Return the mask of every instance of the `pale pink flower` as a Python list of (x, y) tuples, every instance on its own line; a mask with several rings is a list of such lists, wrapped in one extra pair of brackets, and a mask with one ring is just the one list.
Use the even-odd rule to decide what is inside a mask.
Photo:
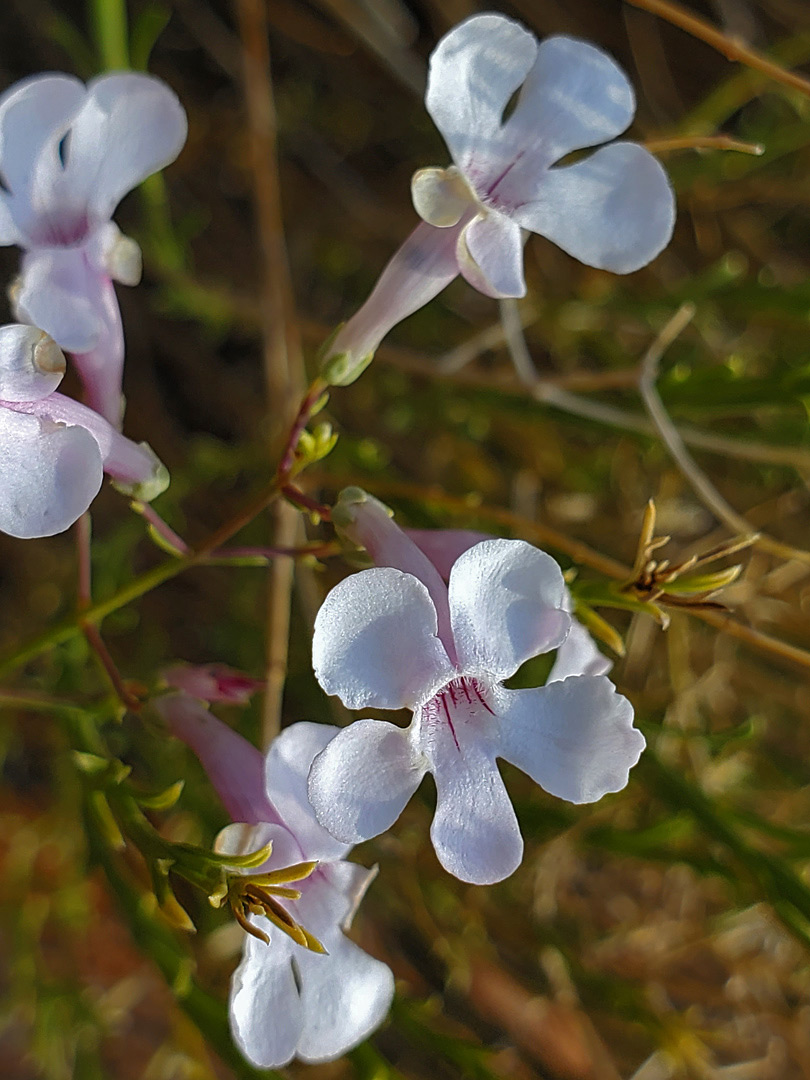
[(216, 844), (220, 853), (243, 854), (273, 843), (270, 861), (251, 873), (262, 873), (317, 859), (318, 867), (306, 878), (294, 883), (301, 893), (299, 900), (279, 900), (295, 921), (317, 938), (328, 952), (320, 955), (297, 944), (261, 915), (248, 916), (255, 927), (270, 938), (269, 944), (246, 934), (242, 960), (232, 979), (229, 1010), (232, 1033), (244, 1056), (261, 1068), (278, 1068), (297, 1058), (308, 1063), (335, 1060), (371, 1034), (382, 1023), (390, 1007), (394, 986), (391, 970), (344, 936), (360, 901), (376, 871), (345, 861), (351, 846), (335, 840), (316, 820), (306, 795), (306, 779), (312, 759), (338, 730), (330, 726), (302, 722), (285, 729), (274, 741), (264, 760), (258, 750), (212, 715), (202, 702), (182, 692), (159, 697), (154, 704), (174, 734), (190, 745), (203, 764), (235, 824), (225, 827)]
[[(526, 28), (500, 14), (488, 13), (469, 17), (443, 37), (431, 55), (425, 105), (446, 143), (454, 164), (418, 170), (412, 182), (414, 208), (423, 220), (386, 266), (368, 300), (339, 332), (327, 351), (324, 372), (335, 383), (351, 382), (370, 360), (380, 341), (395, 324), (425, 305), (460, 273), (477, 289), (492, 297), (522, 297), (526, 291), (523, 269), (524, 231), (539, 233), (585, 264), (624, 275), (649, 263), (670, 240), (675, 217), (674, 198), (664, 169), (648, 151), (633, 142), (613, 142), (571, 165), (559, 163), (572, 152), (613, 140), (629, 126), (635, 111), (634, 93), (624, 73), (606, 53), (586, 42), (560, 35), (539, 42)], [(504, 119), (510, 100), (520, 90), (514, 110)]]
[(121, 383), (125, 343), (113, 281), (134, 285), (140, 280), (141, 260), (138, 244), (122, 235), (111, 219), (119, 200), (143, 180), (175, 159), (186, 139), (186, 115), (175, 94), (162, 81), (144, 74), (113, 72), (87, 83), (65, 74), (38, 75), (15, 84), (0, 97), (0, 244), (16, 244), (24, 250), (20, 279), (11, 292), (17, 318), (47, 331), (65, 352), (72, 353), (85, 386), (87, 403), (117, 427), (122, 414)]
[(392, 825), (428, 771), (435, 777), (438, 803), (430, 834), (440, 863), (460, 879), (485, 885), (510, 875), (521, 862), (523, 845), (516, 817), (496, 764), (499, 757), (519, 767), (550, 793), (574, 803), (586, 803), (623, 788), (644, 746), (644, 737), (632, 726), (633, 709), (603, 674), (582, 674), (576, 666), (594, 661), (593, 655), (575, 654), (542, 688), (509, 691), (503, 684), (527, 659), (564, 646), (572, 625), (565, 582), (554, 559), (523, 541), (491, 539), (470, 546), (455, 560), (446, 586), (433, 562), (390, 521), (380, 504), (347, 492), (332, 515), (339, 527), (368, 549), (379, 566), (350, 576), (330, 592), (316, 618), (312, 661), (320, 685), (350, 708), (411, 709), (414, 717), (407, 730), (379, 720), (357, 720), (338, 734), (314, 760), (307, 790), (318, 820), (340, 841), (355, 843), (381, 833)]
[(50, 337), (34, 327), (19, 325), (0, 326), (0, 530), (18, 538), (50, 536), (65, 530), (85, 512), (100, 489), (105, 471), (122, 492), (146, 502), (164, 490), (169, 481), (167, 471), (146, 444), (135, 444), (90, 408), (55, 391), (65, 372), (65, 357)]

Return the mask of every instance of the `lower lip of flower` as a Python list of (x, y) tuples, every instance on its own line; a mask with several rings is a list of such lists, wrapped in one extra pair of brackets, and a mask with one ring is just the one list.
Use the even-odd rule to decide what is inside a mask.
[(487, 725), (487, 717), (496, 715), (487, 700), (487, 688), (479, 679), (468, 676), (460, 676), (445, 685), (427, 702), (420, 708), (420, 720), (429, 729), (443, 722), (449, 726), (456, 748), (459, 749), (458, 731), (464, 726), (472, 724), (479, 728)]

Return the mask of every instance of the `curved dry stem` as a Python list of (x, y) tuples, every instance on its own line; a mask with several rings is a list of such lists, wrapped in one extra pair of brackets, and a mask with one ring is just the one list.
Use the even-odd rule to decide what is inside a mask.
[(660, 361), (664, 353), (691, 320), (695, 310), (693, 304), (684, 304), (669, 321), (655, 340), (642, 361), (639, 383), (639, 390), (650, 417), (676, 465), (708, 510), (732, 532), (750, 538), (753, 546), (768, 553), (787, 560), (798, 560), (810, 566), (810, 552), (782, 542), (756, 529), (725, 500), (690, 455), (681, 436), (669, 416), (657, 391), (656, 384)]
[(729, 60), (739, 62), (764, 74), (790, 88), (810, 96), (810, 80), (796, 73), (786, 69), (763, 54), (745, 45), (739, 40), (726, 35), (704, 19), (700, 18), (672, 0), (624, 0), (632, 6), (647, 11), (667, 21), (714, 48)]

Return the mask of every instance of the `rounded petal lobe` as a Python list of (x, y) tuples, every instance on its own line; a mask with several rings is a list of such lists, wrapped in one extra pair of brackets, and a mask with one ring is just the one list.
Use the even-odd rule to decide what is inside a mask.
[(633, 725), (633, 710), (629, 701), (618, 693), (606, 676), (573, 676), (537, 689), (513, 691), (498, 689), (496, 708), (501, 719), (501, 742), (498, 754), (525, 772), (550, 794), (577, 804), (595, 802), (607, 793), (619, 791), (626, 786), (630, 770), (637, 762), (645, 746), (644, 736)]
[(66, 368), (65, 357), (51, 337), (35, 327), (18, 324), (13, 324), (0, 327), (0, 400), (14, 402), (27, 402), (39, 400), (53, 392), (60, 383)]
[(148, 177), (173, 161), (184, 145), (187, 133), (186, 114), (176, 95), (164, 82), (152, 76), (136, 73), (111, 73), (92, 80), (87, 86), (87, 99), (72, 125), (65, 172), (72, 189), (85, 193), (90, 215), (96, 222), (108, 219), (123, 196)]
[(273, 741), (267, 754), (265, 768), (266, 792), (285, 824), (295, 836), (306, 860), (330, 861), (340, 859), (349, 849), (347, 845), (338, 841), (319, 824), (307, 794), (307, 780), (313, 760), (338, 733), (340, 729), (331, 725), (306, 722), (299, 722), (283, 730)]
[[(236, 1042), (247, 1059), (260, 1068), (278, 1068), (290, 1062), (295, 1055), (304, 1025), (304, 1014), (291, 960), (291, 950), (297, 947), (277, 933), (270, 947), (252, 936), (246, 935), (243, 958), (232, 979), (229, 1011), (232, 1031)], [(272, 929), (266, 920), (256, 919), (263, 929)]]
[(328, 941), (329, 956), (300, 952), (295, 956), (301, 979), (301, 1000), (303, 1012), (303, 1028), (298, 1046), (298, 1056), (302, 1061), (313, 1063), (335, 1060), (362, 1041), (382, 1023), (390, 1007), (394, 990), (393, 974), (386, 965), (370, 956), (348, 939), (339, 934)]
[(569, 631), (570, 617), (564, 609), (565, 585), (560, 568), (549, 555), (520, 540), (493, 539), (481, 542), (463, 553), (452, 568), (449, 583), (451, 621), (460, 666), (464, 672), (485, 674), (498, 681), (511, 676), (524, 661), (561, 645)]
[(551, 36), (540, 42), (535, 62), (522, 87), (516, 108), (505, 124), (501, 138), (504, 167), (512, 165), (490, 194), (507, 205), (515, 206), (537, 197), (545, 181), (545, 169), (572, 151), (601, 144), (617, 137), (630, 125), (635, 109), (634, 92), (625, 74), (610, 56), (587, 42), (565, 36)]
[(0, 174), (15, 200), (27, 204), (34, 170), (43, 148), (51, 144), (58, 144), (84, 100), (86, 92), (84, 84), (72, 76), (61, 74), (37, 75), (15, 84), (0, 97)]
[(612, 666), (611, 661), (601, 653), (591, 635), (574, 617), (568, 636), (559, 649), (546, 683), (561, 681), (571, 675), (603, 675), (608, 673)]
[(648, 151), (634, 143), (620, 142), (604, 147), (589, 157), (572, 165), (550, 170), (545, 175), (537, 197), (514, 211), (512, 218), (524, 227), (548, 238), (573, 257), (588, 265), (622, 274), (632, 272), (652, 261), (663, 249), (671, 238), (675, 217), (674, 195), (663, 167)]
[(94, 437), (82, 428), (57, 425), (33, 415), (28, 415), (0, 407), (0, 530), (18, 538), (51, 536), (69, 528), (87, 509), (100, 488), (103, 476), (101, 453)]
[(495, 761), (495, 749), (488, 738), (479, 738), (443, 723), (434, 729), (427, 752), (437, 788), (437, 806), (431, 829), (431, 837), (439, 861), (446, 870), (461, 880), (477, 884), (490, 884), (504, 879), (514, 872), (522, 860), (523, 844), (515, 814)]
[(338, 695), (348, 708), (376, 707), (396, 709), (420, 703), (430, 697), (433, 691), (454, 676), (446, 653), (437, 636), (437, 614), (426, 587), (413, 576), (386, 567), (372, 569), (351, 575), (331, 590), (319, 611), (315, 622), (312, 650), (313, 667), (318, 680), (326, 693)]
[(523, 243), (520, 227), (504, 215), (496, 212), (490, 212), (476, 217), (463, 231), (459, 237), (457, 255), (460, 272), (471, 285), (486, 295), (495, 298), (516, 298), (525, 296), (526, 290), (523, 268)]
[(482, 14), (467, 19), (455, 27), (440, 40), (430, 57), (426, 104), (428, 111), (445, 140), (455, 162), (479, 192), (501, 170), (498, 149), (494, 141), (500, 128), (502, 115), (511, 97), (525, 79), (533, 64), (537, 53), (537, 43), (533, 35), (516, 22), (498, 14)]
[(413, 751), (406, 731), (386, 722), (374, 720), (358, 720), (340, 732), (315, 759), (310, 770), (308, 789), (309, 800), (319, 821), (333, 836), (347, 844), (358, 843), (386, 831), (397, 819), (424, 776), (425, 764)]
[(456, 166), (447, 169), (435, 168), (424, 168), (417, 171), (412, 179), (411, 191), (414, 208), (422, 219), (429, 224), (439, 228), (455, 226), (471, 205), (475, 205), (475, 198)]
[(437, 569), (423, 552), (393, 520), (384, 504), (359, 488), (351, 487), (343, 490), (332, 510), (332, 523), (336, 530), (354, 543), (365, 548), (377, 567), (392, 567), (415, 577), (425, 585), (433, 602), (437, 616), (437, 633), (451, 661), (455, 659), (455, 650), (451, 633), (447, 588)]
[(50, 249), (27, 254), (23, 261), (19, 292), (14, 298), (15, 311), (20, 320), (40, 328), (50, 335), (65, 352), (86, 353), (96, 345), (102, 330), (103, 316), (95, 272), (91, 272), (79, 249)]
[(132, 497), (147, 501), (163, 491), (169, 484), (168, 472), (146, 443), (137, 444), (123, 435), (101, 416), (82, 403), (57, 392), (32, 403), (19, 403), (17, 411), (30, 413), (54, 424), (62, 424), (84, 428), (95, 440), (100, 451), (104, 469), (121, 491)]

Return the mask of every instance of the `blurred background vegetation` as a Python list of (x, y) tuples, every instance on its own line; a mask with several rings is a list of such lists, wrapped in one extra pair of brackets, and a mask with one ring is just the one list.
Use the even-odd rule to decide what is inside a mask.
[[(288, 1070), (323, 1080), (457, 1077), (562, 1080), (787, 1080), (810, 1076), (810, 758), (808, 489), (810, 470), (810, 98), (623, 0), (522, 0), (497, 6), (537, 32), (578, 34), (608, 49), (629, 72), (640, 101), (632, 137), (650, 141), (722, 134), (764, 147), (762, 155), (719, 149), (661, 151), (678, 196), (675, 241), (649, 268), (623, 279), (581, 266), (537, 236), (525, 249), (529, 295), (518, 309), (535, 372), (514, 370), (496, 304), (460, 282), (393, 332), (361, 380), (333, 394), (326, 413), (340, 435), (336, 450), (300, 481), (311, 497), (329, 504), (343, 485), (361, 484), (395, 508), (402, 525), (474, 528), (537, 542), (577, 574), (574, 584), (626, 643), (613, 675), (632, 700), (651, 747), (623, 793), (579, 809), (552, 799), (515, 770), (505, 769), (527, 843), (523, 867), (508, 881), (488, 889), (464, 885), (442, 872), (426, 839), (432, 794), (427, 785), (391, 833), (357, 850), (357, 860), (381, 866), (352, 933), (396, 972), (399, 993), (390, 1021), (369, 1043), (333, 1065)], [(232, 516), (275, 469), (289, 407), (322, 339), (364, 299), (382, 266), (415, 223), (408, 183), (415, 168), (448, 160), (421, 102), (427, 55), (440, 34), (482, 6), (465, 0), (131, 0), (126, 34), (111, 1), (6, 0), (0, 13), (0, 84), (52, 68), (89, 76), (107, 66), (147, 66), (176, 89), (190, 116), (189, 140), (177, 164), (124, 203), (117, 221), (144, 246), (145, 284), (120, 293), (128, 345), (126, 434), (148, 440), (173, 473), (157, 510), (191, 543)], [(150, 885), (136, 851), (113, 852), (70, 753), (87, 716), (110, 716), (110, 690), (83, 637), (75, 634), (3, 677), (0, 811), (0, 1074), (10, 1080), (253, 1077), (228, 1049), (223, 1006), (241, 932), (182, 881), (172, 884), (199, 931), (188, 936), (145, 901)], [(341, 558), (253, 567), (196, 567), (114, 612), (102, 624), (105, 641), (124, 678), (149, 687), (172, 659), (225, 662), (270, 679), (266, 702), (223, 715), (259, 745), (280, 721), (346, 721), (313, 681), (309, 654), (312, 620), (325, 591), (349, 569)], [(783, 547), (752, 547), (713, 624), (674, 608), (666, 633), (650, 615), (608, 606), (632, 566), (647, 500), (656, 499), (659, 531), (672, 537), (659, 556), (678, 562), (733, 535), (674, 463), (639, 397), (640, 362), (663, 325), (687, 301), (696, 314), (665, 355), (657, 390), (714, 492)], [(98, 721), (105, 747), (151, 792), (186, 778), (177, 806), (151, 816), (165, 838), (209, 845), (226, 819), (197, 763), (143, 714)], [(69, 535), (30, 543), (0, 537), (0, 651), (4, 658), (75, 610), (74, 543)], [(810, 10), (804, 0), (690, 0), (689, 10), (728, 36), (799, 71), (810, 62)], [(165, 558), (121, 497), (106, 490), (94, 505), (94, 596), (102, 600)], [(303, 542), (304, 520), (278, 508), (242, 530), (240, 545)], [(268, 85), (268, 46), (277, 125), (256, 122)], [(3, 249), (0, 277), (13, 277), (18, 253)], [(331, 538), (329, 526), (305, 523), (309, 539)]]

